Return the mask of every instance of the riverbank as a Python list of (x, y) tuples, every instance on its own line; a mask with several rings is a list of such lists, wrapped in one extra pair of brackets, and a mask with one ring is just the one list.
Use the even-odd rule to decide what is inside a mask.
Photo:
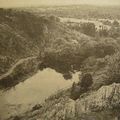
[[(62, 74), (58, 73), (54, 70), (49, 68), (46, 68), (45, 70), (39, 71), (31, 77), (27, 78), (25, 81), (20, 83), (14, 87), (6, 91), (0, 91), (0, 99), (5, 99), (5, 101), (1, 103), (3, 103), (1, 108), (5, 108), (3, 110), (0, 115), (2, 120), (2, 116), (5, 120), (5, 118), (10, 118), (8, 117), (13, 116), (24, 113), (32, 109), (34, 110), (40, 108), (38, 107), (44, 103), (44, 101), (54, 100), (54, 97), (52, 96), (55, 96), (55, 98), (59, 96), (60, 97), (62, 92), (67, 90), (69, 88), (71, 88), (73, 83), (76, 82), (76, 84), (79, 80), (79, 77), (78, 77), (80, 73), (79, 72), (72, 74), (73, 78), (68, 80), (65, 80)], [(3, 109), (0, 109), (1, 112), (2, 110)], [(65, 92), (65, 95), (67, 95)], [(48, 79), (49, 77), (49, 81)], [(70, 95), (70, 92), (69, 93)], [(7, 112), (4, 112), (5, 111)]]
[(9, 69), (7, 73), (6, 73), (1, 76), (0, 77), (0, 87), (4, 89), (10, 88), (10, 87), (14, 86), (23, 81), (27, 78), (31, 76), (38, 71), (38, 67), (40, 63), (37, 59), (37, 57), (27, 57), (29, 58), (25, 58), (20, 60)]

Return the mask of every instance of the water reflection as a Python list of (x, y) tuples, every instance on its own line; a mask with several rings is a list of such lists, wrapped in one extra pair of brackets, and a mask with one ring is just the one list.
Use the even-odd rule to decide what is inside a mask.
[(28, 106), (32, 105), (32, 106), (39, 103), (43, 102), (45, 99), (46, 98), (57, 91), (61, 89), (64, 89), (70, 87), (75, 80), (77, 82), (79, 80), (78, 76), (79, 72), (78, 72), (74, 74), (72, 79), (70, 80), (65, 80), (62, 74), (58, 73), (55, 70), (48, 68), (42, 71), (38, 71), (38, 73), (33, 76), (25, 81), (23, 82), (22, 82), (15, 87), (10, 90), (3, 93), (2, 92), (2, 97), (4, 97), (6, 101), (6, 104), (10, 106), (11, 105), (19, 106), (19, 108), (21, 104), (22, 106), (21, 110), (23, 107), (24, 109), (28, 108)]

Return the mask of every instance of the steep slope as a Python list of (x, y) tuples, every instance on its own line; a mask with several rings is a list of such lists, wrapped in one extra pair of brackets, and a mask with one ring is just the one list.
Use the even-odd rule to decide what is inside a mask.
[[(105, 38), (99, 39), (91, 38), (85, 35), (73, 30), (69, 29), (66, 25), (62, 23), (54, 16), (37, 16), (31, 13), (17, 10), (5, 9), (0, 9), (0, 75), (1, 73), (0, 81), (0, 85), (5, 88), (11, 87), (17, 84), (22, 81), (31, 74), (31, 75), (39, 69), (43, 69), (47, 67), (53, 68), (58, 72), (62, 73), (66, 79), (72, 77), (68, 74), (74, 73), (76, 69), (83, 72), (83, 74), (88, 72), (92, 75), (93, 79), (93, 83), (89, 90), (91, 90), (90, 93), (87, 91), (80, 96), (77, 101), (71, 100), (70, 97), (70, 91), (63, 91), (60, 95), (56, 95), (50, 98), (44, 103), (40, 109), (34, 110), (29, 111), (23, 115), (14, 117), (10, 117), (10, 120), (15, 119), (19, 120), (36, 119), (45, 120), (49, 119), (56, 120), (71, 120), (78, 120), (82, 118), (88, 120), (90, 116), (91, 119), (100, 120), (109, 119), (104, 116), (112, 113), (114, 117), (108, 115), (110, 120), (119, 115), (117, 113), (114, 114), (114, 110), (116, 111), (119, 109), (120, 85), (111, 83), (115, 82), (119, 83), (119, 60), (120, 57), (114, 57), (119, 50), (119, 46), (118, 41), (110, 38)], [(100, 86), (112, 84), (109, 87), (102, 87)], [(116, 59), (115, 60), (108, 62), (112, 57)], [(113, 67), (116, 73), (112, 71)], [(101, 119), (99, 115), (103, 115)], [(118, 108), (115, 107), (118, 106)]]
[[(0, 76), (0, 86), (5, 87), (5, 88), (8, 87), (18, 84), (20, 80), (26, 76), (30, 75), (31, 72), (34, 72), (33, 73), (38, 70), (35, 69), (38, 69), (39, 61), (41, 61), (41, 59), (38, 60), (37, 57), (39, 55), (40, 51), (42, 51), (47, 43), (46, 34), (50, 35), (49, 34), (48, 31), (52, 31), (53, 27), (57, 31), (56, 27), (54, 27), (55, 25), (57, 26), (57, 22), (55, 21), (51, 21), (50, 18), (44, 17), (38, 17), (33, 14), (31, 14), (27, 12), (11, 9), (2, 9), (1, 7), (0, 12)], [(31, 68), (30, 66), (29, 64), (31, 64)]]
[(21, 10), (17, 9), (2, 9), (1, 7), (0, 12), (0, 75), (5, 74), (6, 74), (11, 67), (21, 59), (29, 57), (37, 57), (37, 61), (42, 61), (42, 62), (39, 66), (40, 69), (45, 69), (43, 68), (49, 67), (54, 69), (58, 72), (62, 73), (66, 79), (70, 78), (70, 74), (76, 70), (80, 70), (83, 66), (85, 61), (91, 57), (95, 57), (95, 59), (102, 58), (103, 58), (108, 55), (113, 55), (117, 50), (118, 52), (118, 44), (116, 40), (109, 38), (96, 40), (95, 38), (92, 38), (85, 35), (74, 30), (69, 29), (65, 24), (60, 22), (58, 17), (52, 16), (46, 16), (36, 15), (36, 14)]
[[(38, 57), (38, 61), (44, 60), (43, 61), (49, 60), (46, 58), (48, 57), (43, 58), (44, 54), (46, 57), (47, 55), (51, 56), (52, 55), (48, 52), (53, 46), (54, 48), (52, 52), (53, 52), (57, 50), (59, 45), (64, 45), (60, 48), (63, 49), (67, 44), (64, 43), (65, 42), (70, 43), (67, 45), (73, 45), (77, 38), (78, 39), (90, 39), (90, 38), (84, 35), (68, 29), (66, 25), (62, 23), (60, 23), (58, 18), (54, 16), (37, 16), (31, 13), (22, 11), (17, 9), (18, 10), (12, 9), (2, 9), (1, 7), (0, 12), (0, 75), (2, 75), (8, 73), (12, 66), (17, 63), (21, 59), (29, 57)], [(64, 39), (63, 44), (59, 39)], [(65, 54), (64, 50), (60, 53)], [(52, 60), (53, 58), (55, 56), (52, 56)], [(74, 49), (76, 46), (75, 44)], [(73, 54), (75, 53), (70, 53)]]
[[(38, 54), (37, 43), (36, 45), (34, 40), (33, 40), (24, 32), (25, 28), (18, 29), (20, 28), (17, 27), (21, 26), (22, 22), (18, 17), (19, 16), (14, 16), (14, 14), (19, 15), (19, 12), (11, 12), (8, 10), (1, 9), (0, 12), (0, 57), (1, 62), (0, 67), (0, 74), (2, 74), (6, 72), (15, 62), (22, 58), (28, 57), (31, 56), (35, 56)], [(28, 14), (26, 13), (25, 12), (23, 18)], [(28, 22), (24, 20), (26, 23)], [(28, 29), (27, 26), (26, 29)], [(7, 64), (8, 63), (10, 64)]]
[[(85, 65), (90, 63), (91, 64), (88, 60), (88, 62), (86, 61), (90, 58), (94, 58), (91, 60), (93, 60), (92, 64), (94, 64), (94, 60), (101, 59), (102, 59), (107, 56), (110, 56), (117, 52), (119, 47), (116, 40), (114, 40), (110, 38), (96, 40), (94, 39), (79, 33), (75, 31), (69, 31), (71, 30), (67, 31), (67, 36), (65, 33), (65, 37), (60, 38), (55, 40), (51, 46), (46, 48), (45, 50), (45, 54), (44, 58), (43, 63), (45, 66), (50, 67), (54, 69), (59, 72), (64, 73), (74, 72), (74, 70), (83, 70), (81, 69), (86, 68), (88, 69)], [(93, 66), (94, 65), (91, 65), (91, 70)], [(71, 34), (73, 35), (70, 35)]]
[[(42, 105), (42, 107), (35, 110), (30, 111), (15, 118), (19, 118), (21, 120), (33, 119), (44, 120), (50, 120), (48, 119), (57, 120), (81, 120), (79, 119), (86, 120), (94, 119), (97, 120), (110, 120), (117, 119), (118, 116), (119, 118), (120, 103), (120, 99), (119, 101), (120, 95), (120, 84), (113, 84), (109, 86), (104, 86), (99, 89), (98, 91), (86, 93), (82, 96), (76, 101), (69, 99), (69, 97), (65, 96), (65, 93), (59, 97), (53, 97), (55, 98), (47, 101), (46, 102), (46, 103)], [(11, 120), (16, 117), (10, 117), (9, 120)]]

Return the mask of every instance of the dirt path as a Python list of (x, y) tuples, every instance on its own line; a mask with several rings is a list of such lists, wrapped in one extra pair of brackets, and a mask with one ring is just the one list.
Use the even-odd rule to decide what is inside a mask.
[(26, 58), (21, 59), (11, 67), (8, 71), (9, 72), (7, 72), (1, 76), (0, 77), (0, 81), (4, 78), (8, 76), (13, 73), (14, 70), (17, 66), (30, 59), (33, 59), (37, 57), (28, 57)]

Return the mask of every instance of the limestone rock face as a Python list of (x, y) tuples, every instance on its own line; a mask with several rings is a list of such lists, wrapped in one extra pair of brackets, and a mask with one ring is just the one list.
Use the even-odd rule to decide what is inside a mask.
[(120, 107), (120, 84), (115, 84), (115, 83), (109, 86), (105, 86), (101, 87), (98, 91), (90, 93), (88, 96), (85, 96), (77, 101), (76, 104), (76, 108), (78, 111), (78, 113), (84, 112), (88, 112), (90, 111), (94, 112), (95, 111), (99, 111), (107, 109), (115, 109), (116, 107)]
[(40, 116), (39, 120), (45, 120), (43, 119), (50, 120), (48, 119), (55, 120), (68, 120), (66, 119), (71, 120), (73, 120), (75, 116), (75, 101), (70, 99), (66, 99), (68, 100), (64, 103), (63, 104), (61, 100), (61, 103), (58, 103), (54, 105), (50, 108), (53, 108), (49, 111), (45, 111), (47, 112), (45, 113), (41, 116)]
[(76, 116), (79, 117), (83, 116), (83, 114), (85, 114), (84, 117), (85, 120), (87, 120), (86, 116), (87, 117), (92, 117), (92, 119), (98, 120), (100, 119), (105, 120), (109, 119), (110, 120), (114, 119), (113, 120), (119, 115), (120, 105), (120, 84), (115, 84), (115, 83), (109, 86), (105, 86), (101, 87), (98, 91), (93, 92), (88, 95), (83, 96), (83, 98), (80, 98), (80, 99), (76, 101)]
[(67, 119), (71, 119), (75, 117), (75, 111), (76, 113), (75, 108), (75, 101), (70, 99), (66, 105), (65, 108), (65, 116)]

